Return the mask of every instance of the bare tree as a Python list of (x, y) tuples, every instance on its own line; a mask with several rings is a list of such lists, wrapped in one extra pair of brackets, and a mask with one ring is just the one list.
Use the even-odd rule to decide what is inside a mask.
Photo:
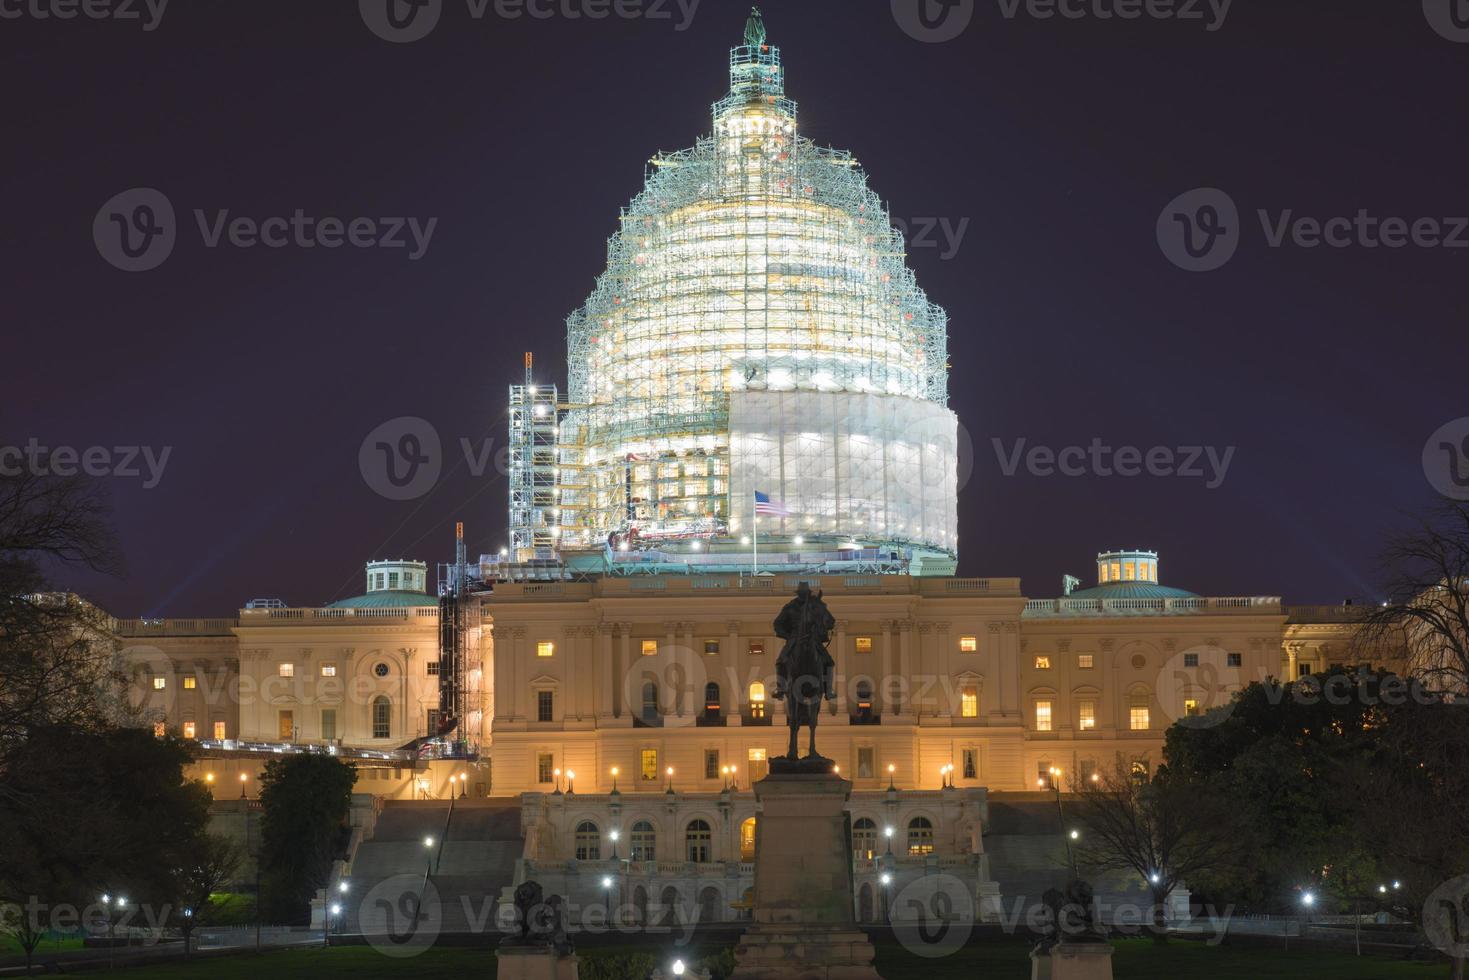
[(203, 834), (185, 848), (174, 876), (177, 902), (174, 908), (175, 921), (184, 939), (185, 955), (189, 955), (191, 938), (194, 928), (210, 923), (214, 905), (213, 897), (235, 872), (241, 862), (242, 848), (234, 841), (221, 835)]
[(1205, 875), (1225, 867), (1231, 856), (1231, 825), (1226, 811), (1196, 785), (1161, 772), (1153, 777), (1137, 773), (1119, 757), (1115, 768), (1079, 785), (1074, 811), (1087, 826), (1083, 862), (1100, 870), (1135, 871), (1152, 896), (1153, 937), (1156, 942), (1166, 942), (1166, 898), (1190, 877)]
[(1365, 660), (1386, 658), (1433, 690), (1469, 697), (1469, 502), (1445, 500), (1414, 520), (1414, 527), (1392, 538), (1383, 553), (1388, 601), (1367, 616), (1356, 641)]

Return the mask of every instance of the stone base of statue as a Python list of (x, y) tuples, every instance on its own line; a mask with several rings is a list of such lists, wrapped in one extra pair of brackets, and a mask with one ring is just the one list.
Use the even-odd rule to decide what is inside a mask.
[(874, 950), (865, 933), (857, 928), (854, 918), (850, 845), (844, 810), (852, 785), (832, 772), (831, 760), (772, 760), (771, 774), (753, 786), (762, 808), (756, 830), (753, 911), (754, 925), (744, 933), (735, 949), (735, 967), (730, 980), (879, 980), (872, 963)]
[(579, 980), (578, 957), (573, 953), (559, 952), (553, 945), (542, 943), (503, 943), (497, 947), (497, 980)]
[(1035, 950), (1031, 952), (1032, 968), (1032, 980), (1113, 980), (1112, 961), (1113, 947), (1104, 941), (1061, 943), (1047, 950)]

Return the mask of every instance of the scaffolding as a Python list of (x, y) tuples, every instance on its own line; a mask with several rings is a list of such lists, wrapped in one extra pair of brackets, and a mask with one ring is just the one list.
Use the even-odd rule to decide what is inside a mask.
[[(733, 451), (731, 415), (744, 395), (782, 392), (864, 396), (864, 406), (880, 399), (884, 429), (922, 429), (936, 410), (947, 417), (947, 318), (943, 310), (929, 301), (905, 263), (904, 241), (856, 160), (847, 152), (818, 146), (798, 133), (796, 103), (787, 98), (780, 50), (767, 42), (758, 13), (730, 57), (730, 93), (713, 105), (713, 132), (691, 148), (654, 157), (643, 189), (621, 213), (620, 227), (608, 243), (608, 265), (584, 306), (568, 319), (568, 405), (560, 424), (559, 539), (565, 548), (597, 547), (614, 535), (653, 540), (730, 535), (751, 519), (748, 492), (777, 489), (750, 483), (767, 465)], [(822, 528), (890, 542), (905, 538), (886, 522), (863, 519), (872, 510), (855, 501), (833, 502)], [(951, 516), (946, 527), (912, 520), (909, 540), (952, 553), (956, 539)], [(800, 428), (800, 419), (772, 417), (772, 441), (783, 442), (782, 428)], [(852, 493), (872, 493), (871, 480), (853, 480)], [(953, 455), (952, 436), (937, 452)], [(950, 504), (958, 490), (949, 478)]]
[(515, 561), (528, 561), (552, 554), (558, 545), (559, 531), (557, 433), (561, 410), (556, 386), (535, 383), (532, 375), (533, 355), (526, 352), (524, 384), (509, 386), (509, 546)]

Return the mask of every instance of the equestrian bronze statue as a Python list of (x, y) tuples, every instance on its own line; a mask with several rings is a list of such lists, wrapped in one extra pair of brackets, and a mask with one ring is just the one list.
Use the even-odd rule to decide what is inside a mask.
[(798, 760), (798, 728), (804, 724), (811, 728), (807, 759), (824, 762), (815, 749), (815, 732), (823, 699), (834, 700), (834, 661), (827, 649), (828, 638), (836, 622), (823, 600), (821, 591), (814, 594), (804, 581), (798, 588), (796, 596), (785, 605), (774, 621), (774, 633), (785, 641), (776, 663), (776, 684), (773, 697), (784, 702), (790, 733), (788, 760)]

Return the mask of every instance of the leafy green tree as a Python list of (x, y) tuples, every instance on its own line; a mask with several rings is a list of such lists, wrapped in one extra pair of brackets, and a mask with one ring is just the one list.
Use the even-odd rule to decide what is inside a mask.
[(170, 919), (183, 936), (186, 957), (190, 952), (191, 935), (198, 926), (213, 924), (220, 899), (219, 892), (240, 865), (242, 850), (235, 841), (221, 835), (202, 834), (190, 841), (179, 853), (173, 877), (173, 890), (176, 897), (171, 910)]
[(356, 774), (355, 767), (330, 756), (305, 754), (269, 761), (260, 779), (260, 800), (262, 805), (260, 866), (262, 870), (261, 914), (269, 921), (293, 925), (309, 921), (309, 904), (316, 891), (326, 886), (333, 859), (343, 851), (348, 831), (347, 821)]

